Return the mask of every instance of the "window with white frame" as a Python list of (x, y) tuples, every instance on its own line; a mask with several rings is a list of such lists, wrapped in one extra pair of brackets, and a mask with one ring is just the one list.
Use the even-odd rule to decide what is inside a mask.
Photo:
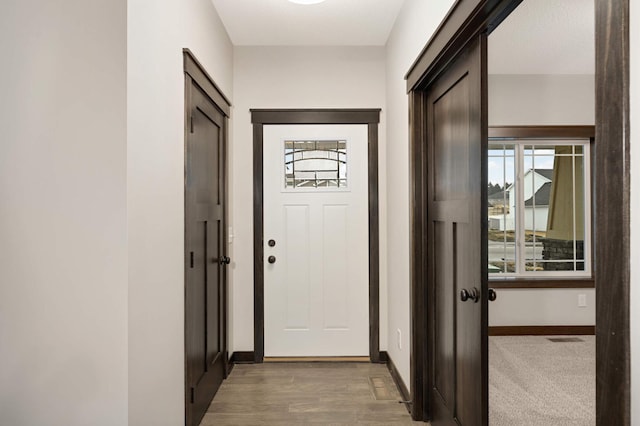
[(494, 279), (500, 276), (526, 277), (539, 276), (591, 276), (591, 240), (589, 139), (508, 139), (490, 138), (488, 150), (488, 244), (489, 272)]
[(284, 178), (285, 188), (307, 189), (312, 188), (346, 188), (348, 183), (347, 176), (347, 140), (286, 140), (284, 144), (285, 174)]

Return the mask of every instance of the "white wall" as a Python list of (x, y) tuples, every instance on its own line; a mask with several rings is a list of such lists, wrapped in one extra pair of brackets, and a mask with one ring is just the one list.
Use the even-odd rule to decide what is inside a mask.
[(126, 0), (62, 0), (54, 2), (43, 0), (4, 0), (0, 9), (0, 133), (0, 391), (0, 425), (125, 425), (127, 421), (127, 286), (126, 177)]
[[(388, 229), (387, 251), (388, 273), (388, 352), (406, 385), (410, 384), (410, 329), (409, 222), (409, 171), (408, 100), (404, 76), (450, 8), (453, 0), (406, 0), (393, 28), (386, 47), (387, 60), (386, 66), (387, 135), (386, 159), (387, 163)], [(400, 330), (402, 338), (402, 349), (398, 346), (396, 330)]]
[[(489, 104), (489, 125), (593, 125), (595, 121), (595, 102), (594, 75), (490, 75), (488, 82)], [(488, 39), (489, 50), (491, 47), (491, 35)]]
[(631, 54), (630, 91), (631, 127), (630, 131), (631, 145), (631, 244), (631, 337), (631, 391), (632, 425), (640, 425), (640, 308), (640, 265), (637, 260), (640, 259), (640, 114), (640, 9), (638, 2), (630, 1), (630, 50)]
[[(488, 87), (489, 125), (593, 125), (595, 121), (595, 79), (593, 75), (489, 75)], [(537, 289), (535, 290), (497, 290), (498, 300), (490, 305), (489, 326), (528, 325), (595, 325), (595, 289), (570, 290)], [(578, 307), (578, 294), (585, 294), (587, 298), (587, 307)], [(509, 303), (498, 303), (503, 299)], [(489, 37), (489, 49), (491, 46), (491, 37)]]
[[(490, 306), (490, 326), (496, 326), (547, 325), (594, 325), (594, 317), (595, 293), (586, 289), (501, 289), (498, 294), (498, 298)], [(578, 308), (578, 295), (585, 295), (587, 307)]]
[(182, 48), (190, 48), (225, 94), (231, 98), (233, 87), (233, 47), (210, 0), (128, 0), (128, 170), (129, 282), (129, 425), (176, 425), (184, 423), (184, 310), (183, 269), (184, 101), (184, 82)]
[(386, 165), (384, 160), (385, 140), (385, 88), (384, 47), (374, 47), (236, 47), (234, 54), (234, 111), (233, 130), (234, 134), (232, 172), (233, 211), (232, 215), (234, 238), (232, 246), (233, 272), (232, 286), (234, 351), (252, 351), (254, 347), (253, 318), (253, 242), (252, 129), (249, 108), (382, 108), (380, 134), (380, 228), (381, 296), (380, 301), (381, 349), (386, 348), (386, 208)]

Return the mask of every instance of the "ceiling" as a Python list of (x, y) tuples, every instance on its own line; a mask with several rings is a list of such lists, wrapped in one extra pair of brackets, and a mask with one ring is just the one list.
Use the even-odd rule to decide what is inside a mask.
[[(384, 46), (404, 0), (327, 0), (323, 3), (306, 6), (292, 3), (286, 0), (212, 0), (227, 30), (234, 45), (269, 46)], [(526, 0), (488, 36), (489, 74), (594, 74), (595, 65), (594, 0)]]
[(327, 0), (323, 3), (312, 5), (302, 5), (291, 3), (287, 0), (211, 0), (219, 14), (234, 45), (271, 46), (275, 45), (290, 46), (384, 46), (404, 0)]
[(525, 0), (506, 20), (501, 23), (489, 37), (488, 44), (489, 74), (595, 74), (595, 17), (594, 0)]

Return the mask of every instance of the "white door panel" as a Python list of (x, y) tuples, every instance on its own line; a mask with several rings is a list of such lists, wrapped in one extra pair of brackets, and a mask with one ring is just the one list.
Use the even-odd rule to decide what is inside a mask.
[[(275, 255), (275, 264), (265, 263), (265, 356), (365, 356), (369, 355), (368, 226), (367, 125), (264, 125), (264, 245), (265, 260)], [(321, 161), (308, 160), (306, 164), (322, 170), (311, 177), (309, 172), (285, 162), (285, 141), (346, 141), (346, 172), (340, 171), (334, 180), (326, 178), (333, 172), (328, 172)], [(292, 180), (297, 187), (287, 187), (286, 176), (307, 176), (302, 180)], [(303, 157), (294, 149), (289, 151), (288, 160)], [(340, 187), (310, 187), (306, 184), (315, 185), (336, 184)], [(344, 155), (325, 154), (340, 159), (344, 166)], [(277, 242), (273, 248), (268, 245), (269, 239)]]

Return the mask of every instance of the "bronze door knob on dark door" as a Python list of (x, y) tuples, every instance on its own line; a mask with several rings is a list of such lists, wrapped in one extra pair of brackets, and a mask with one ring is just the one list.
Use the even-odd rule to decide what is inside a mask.
[(488, 300), (491, 301), (495, 301), (497, 297), (497, 295), (494, 289), (493, 288), (489, 288), (491, 289), (488, 289)]
[(461, 301), (465, 302), (466, 301), (471, 300), (475, 303), (479, 301), (479, 299), (480, 295), (478, 290), (474, 287), (471, 290), (463, 289), (460, 292), (460, 297)]
[(224, 265), (222, 264), (226, 265), (230, 264), (230, 258), (226, 256), (222, 255), (218, 260), (219, 264)]
[(276, 262), (276, 257), (272, 255), (268, 257), (268, 263), (273, 264)]

